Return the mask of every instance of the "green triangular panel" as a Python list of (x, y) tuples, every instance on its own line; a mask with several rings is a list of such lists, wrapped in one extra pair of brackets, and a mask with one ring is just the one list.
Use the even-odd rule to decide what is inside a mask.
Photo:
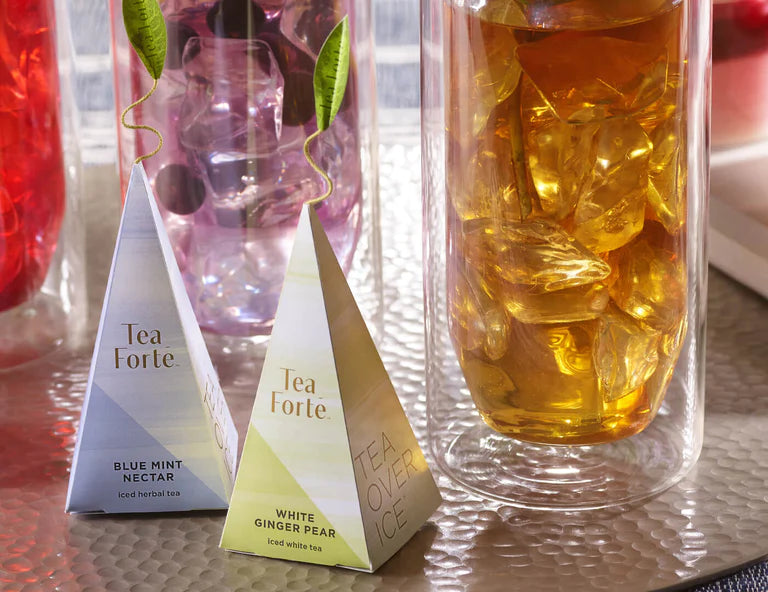
[(258, 459), (258, 464), (239, 472), (221, 540), (221, 546), (227, 549), (278, 558), (328, 565), (340, 565), (365, 569), (370, 566), (357, 555), (313, 502), (269, 446), (254, 428), (248, 430), (242, 458)]

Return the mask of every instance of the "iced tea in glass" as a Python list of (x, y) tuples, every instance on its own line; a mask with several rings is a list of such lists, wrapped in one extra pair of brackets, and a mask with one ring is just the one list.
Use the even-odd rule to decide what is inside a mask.
[(643, 430), (658, 413), (686, 334), (687, 298), (686, 229), (686, 32), (681, 2), (674, 0), (583, 0), (544, 2), (457, 0), (444, 3), (447, 312), (451, 339), (472, 398), (483, 419), (497, 431), (527, 441), (564, 444), (590, 444), (618, 440)]

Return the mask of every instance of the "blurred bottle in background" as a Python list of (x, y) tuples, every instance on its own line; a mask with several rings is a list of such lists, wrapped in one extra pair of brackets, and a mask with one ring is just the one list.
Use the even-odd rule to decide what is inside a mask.
[(711, 114), (712, 128), (710, 246), (710, 259), (713, 264), (736, 279), (768, 297), (768, 0), (715, 0), (713, 7), (712, 80), (712, 101)]
[(63, 343), (68, 335), (76, 343), (85, 322), (85, 288), (83, 274), (83, 239), (77, 208), (77, 176), (79, 157), (73, 129), (74, 113), (68, 85), (69, 47), (67, 22), (63, 4), (50, 0), (10, 0), (0, 3), (0, 369), (18, 365), (41, 356)]
[(714, 149), (731, 147), (768, 139), (768, 0), (715, 0), (713, 10), (712, 74), (713, 78), (712, 101), (712, 145)]

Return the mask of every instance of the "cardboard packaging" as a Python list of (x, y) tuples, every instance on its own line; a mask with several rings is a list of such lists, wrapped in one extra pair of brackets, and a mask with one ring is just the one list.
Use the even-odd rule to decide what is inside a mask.
[(374, 571), (410, 539), (440, 504), (441, 498), (425, 460), (319, 220), (312, 206), (305, 205), (302, 211), (271, 338), (257, 392), (221, 546), (233, 551), (368, 571)]
[(227, 508), (232, 488), (237, 448), (237, 434), (190, 303), (143, 166), (133, 166), (101, 316), (73, 460), (66, 505), (67, 512), (157, 512)]

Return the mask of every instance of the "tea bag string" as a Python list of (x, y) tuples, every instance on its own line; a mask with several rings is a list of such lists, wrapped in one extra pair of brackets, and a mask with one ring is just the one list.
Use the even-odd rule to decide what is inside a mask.
[(317, 164), (312, 157), (309, 151), (309, 147), (312, 140), (318, 136), (323, 130), (318, 129), (306, 138), (303, 149), (305, 157), (310, 165), (323, 179), (325, 183), (326, 189), (325, 193), (318, 197), (310, 199), (306, 203), (313, 206), (325, 200), (332, 194), (334, 186), (333, 182), (327, 173), (320, 167)]
[(163, 138), (161, 133), (155, 128), (151, 126), (142, 124), (131, 124), (126, 121), (126, 116), (128, 112), (148, 99), (156, 90), (158, 83), (158, 79), (154, 79), (151, 89), (143, 96), (125, 108), (121, 114), (121, 122), (124, 127), (135, 130), (147, 130), (153, 132), (158, 138), (158, 145), (153, 151), (147, 154), (138, 156), (134, 161), (134, 164), (138, 164), (144, 160), (158, 153), (163, 145)]

